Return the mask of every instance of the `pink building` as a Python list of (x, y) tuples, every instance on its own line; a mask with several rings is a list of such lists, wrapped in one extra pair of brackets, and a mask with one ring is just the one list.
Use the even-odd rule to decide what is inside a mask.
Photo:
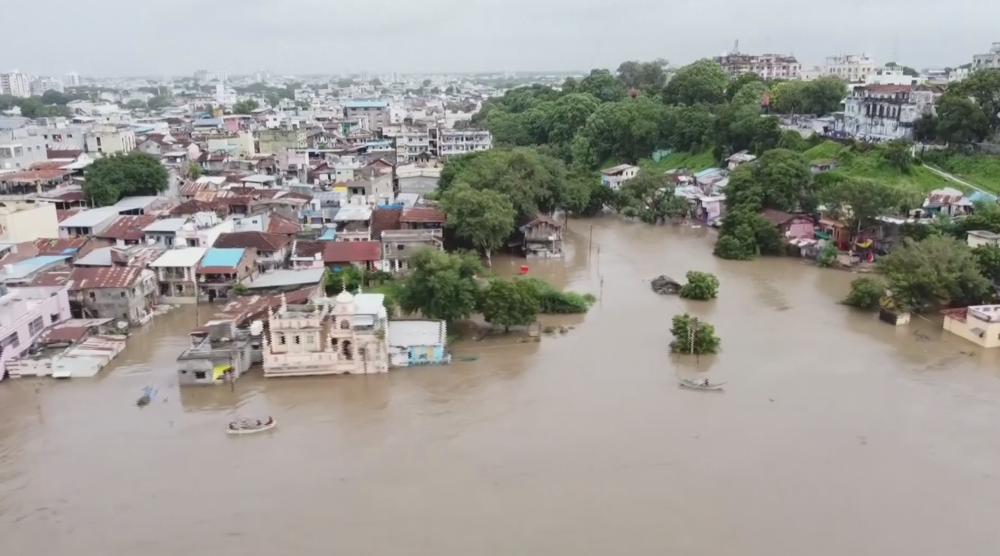
[(783, 237), (791, 239), (802, 238), (813, 238), (815, 231), (815, 226), (813, 220), (808, 216), (792, 214), (787, 213), (773, 209), (763, 209), (760, 214), (775, 225)]
[(71, 317), (66, 285), (42, 287), (24, 287), (13, 289), (0, 285), (0, 380), (7, 376), (6, 362), (22, 355), (43, 332), (54, 323), (69, 319)]

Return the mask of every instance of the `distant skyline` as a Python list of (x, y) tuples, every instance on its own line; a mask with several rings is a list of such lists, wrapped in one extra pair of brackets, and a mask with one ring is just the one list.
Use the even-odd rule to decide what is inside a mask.
[[(928, 0), (843, 0), (823, 11), (807, 0), (758, 0), (750, 4), (733, 0), (702, 0), (698, 2), (623, 0), (614, 3), (595, 0), (385, 0), (375, 3), (358, 0), (285, 0), (279, 3), (262, 0), (173, 0), (164, 4), (118, 0), (51, 0), (43, 3), (8, 2), (3, 9), (5, 25), (0, 37), (0, 71), (19, 71), (39, 75), (62, 75), (74, 71), (86, 76), (191, 75), (198, 69), (222, 69), (235, 76), (266, 69), (275, 74), (334, 74), (365, 71), (372, 73), (435, 73), (573, 71), (585, 71), (597, 67), (615, 69), (621, 61), (665, 58), (677, 66), (724, 53), (738, 38), (741, 52), (794, 54), (804, 66), (821, 65), (825, 57), (839, 53), (870, 54), (880, 63), (894, 61), (914, 67), (955, 66), (971, 62), (973, 54), (988, 52), (991, 43), (1000, 41), (1000, 2), (993, 0), (950, 0), (946, 5)], [(961, 29), (949, 23), (960, 17)]]

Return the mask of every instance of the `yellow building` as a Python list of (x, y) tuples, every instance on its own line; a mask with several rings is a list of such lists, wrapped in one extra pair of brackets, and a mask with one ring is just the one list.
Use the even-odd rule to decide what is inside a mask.
[(943, 329), (985, 348), (995, 348), (1000, 347), (1000, 305), (981, 305), (958, 309), (943, 310), (944, 318)]
[(49, 203), (37, 203), (33, 201), (5, 201), (0, 203), (0, 242), (11, 243), (18, 243), (32, 241), (41, 238), (59, 238), (58, 223), (55, 206)]

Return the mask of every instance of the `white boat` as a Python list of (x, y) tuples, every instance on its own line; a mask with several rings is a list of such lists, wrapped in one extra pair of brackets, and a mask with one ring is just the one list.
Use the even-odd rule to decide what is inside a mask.
[(227, 433), (231, 435), (237, 435), (252, 434), (262, 432), (273, 429), (276, 425), (276, 421), (273, 417), (269, 417), (266, 421), (259, 421), (243, 420), (230, 422)]
[(692, 389), (703, 390), (721, 390), (725, 382), (717, 383), (712, 383), (707, 380), (695, 380), (679, 378), (680, 386)]

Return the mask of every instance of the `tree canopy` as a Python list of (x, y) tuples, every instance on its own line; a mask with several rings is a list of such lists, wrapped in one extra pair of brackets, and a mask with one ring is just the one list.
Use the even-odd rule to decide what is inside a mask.
[(138, 151), (133, 151), (127, 154), (118, 154), (98, 159), (85, 169), (82, 192), (87, 200), (97, 206), (105, 206), (114, 204), (122, 198), (128, 196), (156, 195), (168, 188), (169, 174), (167, 170), (156, 158)]
[(951, 304), (964, 305), (980, 303), (987, 298), (990, 282), (980, 273), (979, 261), (965, 242), (951, 237), (934, 235), (918, 242), (908, 241), (877, 261), (877, 269), (885, 278), (894, 303), (900, 309), (917, 312), (937, 308)]
[(423, 249), (414, 254), (409, 261), (410, 273), (400, 285), (398, 295), (399, 306), (407, 313), (420, 313), (426, 318), (443, 320), (453, 322), (475, 314), (479, 287), (476, 281), (476, 275), (483, 271), (477, 257), (461, 253), (447, 253), (432, 249)]
[(558, 206), (562, 189), (566, 181), (566, 169), (560, 161), (527, 148), (499, 149), (479, 151), (451, 159), (442, 170), (439, 182), (439, 190), (442, 196), (446, 196), (449, 189), (457, 184), (462, 183), (476, 189), (497, 191), (506, 197), (516, 212), (518, 218), (534, 217), (538, 212), (550, 212)]
[(677, 70), (663, 91), (663, 98), (666, 103), (675, 105), (714, 104), (722, 104), (726, 99), (726, 91), (731, 82), (730, 78), (725, 72), (720, 65), (711, 60), (703, 59)]
[(480, 291), (478, 303), (478, 309), (486, 321), (495, 326), (500, 326), (507, 330), (512, 326), (526, 326), (535, 322), (540, 306), (538, 299), (530, 283), (520, 280), (507, 280), (499, 278), (495, 278), (490, 280), (487, 286)]
[(248, 99), (237, 102), (232, 109), (234, 114), (245, 114), (243, 115), (251, 114), (255, 110), (259, 108), (259, 105), (256, 100), (251, 99)]
[(447, 226), (455, 230), (456, 235), (487, 255), (504, 245), (510, 236), (515, 224), (516, 212), (508, 197), (498, 191), (486, 189), (474, 189), (466, 182), (458, 182), (452, 186), (441, 196), (440, 205), (447, 215)]

